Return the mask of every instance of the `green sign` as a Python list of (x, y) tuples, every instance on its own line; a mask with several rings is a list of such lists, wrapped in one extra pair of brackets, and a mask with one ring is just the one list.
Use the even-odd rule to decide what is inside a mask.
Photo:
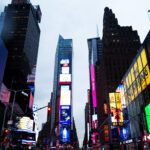
[(146, 120), (148, 129), (148, 133), (150, 133), (150, 104), (148, 104), (145, 108)]

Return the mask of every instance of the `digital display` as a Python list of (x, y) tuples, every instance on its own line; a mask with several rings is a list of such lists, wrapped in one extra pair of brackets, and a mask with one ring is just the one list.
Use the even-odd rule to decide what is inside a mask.
[(60, 125), (60, 140), (63, 144), (64, 143), (70, 142), (70, 125)]
[(146, 119), (148, 131), (149, 134), (150, 132), (150, 104), (148, 104), (145, 108)]
[(120, 93), (109, 93), (110, 108), (111, 113), (111, 117), (112, 125), (115, 125), (113, 126), (118, 125), (122, 125), (123, 121), (122, 105), (121, 101), (121, 97)]
[(60, 106), (60, 124), (71, 124), (71, 106)]
[(62, 59), (60, 62), (60, 64), (69, 64), (69, 59)]
[(69, 74), (69, 67), (62, 67), (62, 74)]
[(93, 103), (93, 107), (96, 108), (97, 106), (96, 92), (95, 79), (95, 73), (94, 64), (91, 64), (91, 69), (90, 67), (91, 72), (91, 76), (92, 90), (92, 95)]
[(61, 90), (60, 103), (60, 105), (70, 105), (71, 103), (71, 91), (69, 90)]
[(67, 84), (71, 82), (71, 74), (60, 74), (60, 79), (59, 80), (60, 84)]

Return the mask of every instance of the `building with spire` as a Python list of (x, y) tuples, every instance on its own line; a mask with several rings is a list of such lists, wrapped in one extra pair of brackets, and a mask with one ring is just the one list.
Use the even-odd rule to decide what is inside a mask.
[(124, 74), (128, 68), (134, 57), (137, 53), (141, 44), (140, 45), (140, 40), (137, 31), (133, 30), (131, 26), (120, 26), (117, 19), (112, 11), (112, 10), (107, 7), (106, 7), (104, 11), (103, 24), (103, 31), (102, 44), (103, 42), (102, 55), (100, 61), (97, 65), (96, 68), (96, 80), (97, 102), (97, 108), (98, 118), (100, 138), (101, 144), (104, 148), (108, 149), (113, 148), (111, 149), (118, 147), (119, 143), (119, 136), (117, 136), (118, 132), (116, 126), (120, 124), (115, 125), (110, 121), (110, 114), (112, 114), (109, 103), (109, 93), (114, 92), (117, 87), (119, 84)]

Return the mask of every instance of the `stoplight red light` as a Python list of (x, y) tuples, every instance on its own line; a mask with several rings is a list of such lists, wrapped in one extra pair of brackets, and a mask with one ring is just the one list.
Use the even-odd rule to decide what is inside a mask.
[(51, 108), (49, 106), (48, 108), (48, 112), (50, 112)]
[(8, 134), (9, 132), (9, 130), (7, 128), (5, 131), (5, 134)]

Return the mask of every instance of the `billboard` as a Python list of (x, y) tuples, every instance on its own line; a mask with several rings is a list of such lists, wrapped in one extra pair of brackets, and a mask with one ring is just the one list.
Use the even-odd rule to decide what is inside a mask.
[(71, 106), (60, 106), (60, 124), (71, 124)]
[(69, 90), (61, 90), (60, 101), (60, 105), (71, 105), (71, 91)]
[(60, 62), (61, 65), (65, 64), (69, 64), (69, 59), (62, 59)]
[(130, 68), (126, 74), (123, 79), (125, 92), (126, 98), (126, 102), (127, 104), (134, 100), (150, 83), (150, 69), (149, 67), (145, 49), (142, 49), (142, 50), (137, 56), (134, 60)]
[(148, 133), (150, 133), (150, 104), (148, 104), (145, 108), (146, 121), (147, 125)]
[(111, 116), (112, 125), (116, 126), (117, 125), (122, 125), (123, 123), (123, 117), (122, 108), (121, 97), (120, 93), (116, 93), (118, 92), (114, 93), (109, 93), (110, 110)]
[(17, 127), (19, 128), (17, 129), (21, 129), (33, 131), (33, 120), (32, 120), (28, 117), (23, 117), (19, 120), (18, 125)]
[(120, 128), (120, 137), (121, 141), (125, 141), (129, 139), (130, 137), (130, 129), (129, 125), (125, 126), (124, 126)]
[(62, 67), (62, 74), (69, 74), (69, 67)]
[(96, 108), (97, 107), (97, 103), (96, 92), (95, 79), (95, 73), (94, 64), (91, 64), (91, 69), (90, 67), (91, 75), (91, 79), (92, 89), (92, 93), (93, 107)]
[(59, 83), (62, 84), (67, 84), (71, 83), (71, 74), (60, 74), (60, 76)]
[(97, 114), (93, 114), (95, 115), (92, 115), (92, 129), (97, 129), (98, 127), (98, 119)]
[(66, 125), (62, 124), (60, 126), (60, 142), (65, 143), (71, 142), (70, 141), (70, 125)]
[(0, 101), (4, 103), (9, 103), (10, 96), (10, 92), (4, 84), (2, 82), (2, 85), (0, 91)]

